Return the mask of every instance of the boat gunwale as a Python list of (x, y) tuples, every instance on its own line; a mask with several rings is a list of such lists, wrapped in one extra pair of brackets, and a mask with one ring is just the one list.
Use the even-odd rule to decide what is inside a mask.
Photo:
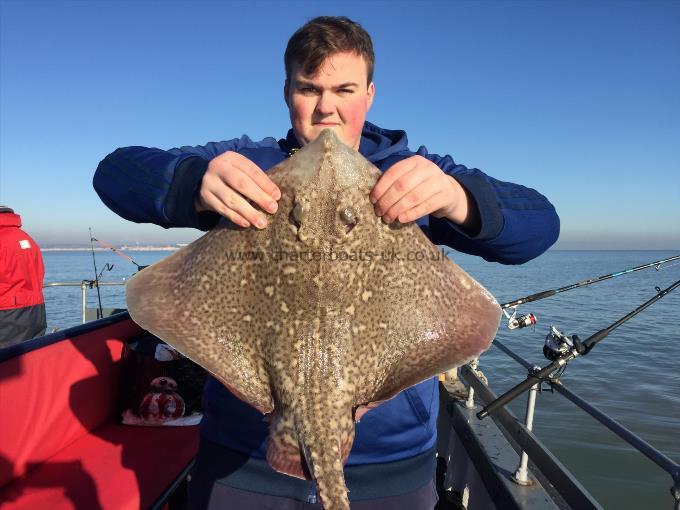
[(0, 363), (30, 352), (64, 340), (89, 333), (96, 330), (127, 320), (131, 320), (129, 313), (125, 311), (107, 317), (89, 322), (25, 341), (0, 349)]

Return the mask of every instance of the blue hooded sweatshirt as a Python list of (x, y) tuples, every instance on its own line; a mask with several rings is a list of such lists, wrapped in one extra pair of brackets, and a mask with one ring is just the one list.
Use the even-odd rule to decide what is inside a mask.
[[(456, 250), (506, 264), (520, 264), (538, 256), (556, 241), (559, 231), (559, 219), (553, 207), (544, 196), (530, 188), (494, 179), (477, 170), (456, 164), (451, 157), (430, 154), (423, 145), (416, 152), (409, 150), (405, 131), (383, 129), (365, 122), (358, 151), (382, 171), (403, 159), (416, 155), (429, 159), (454, 178), (470, 193), (480, 213), (481, 227), (478, 232), (468, 232), (446, 218), (423, 217), (416, 222), (433, 243), (446, 245)], [(94, 187), (105, 204), (120, 216), (138, 223), (153, 223), (166, 227), (192, 227), (208, 230), (217, 224), (219, 216), (211, 212), (196, 213), (194, 199), (210, 160), (227, 151), (235, 151), (248, 158), (265, 171), (286, 159), (299, 144), (291, 129), (286, 138), (278, 141), (270, 137), (256, 143), (247, 137), (193, 147), (165, 150), (140, 147), (121, 148), (106, 157), (99, 165), (94, 177)], [(366, 414), (356, 426), (356, 434), (346, 470), (400, 465), (424, 478), (418, 488), (433, 476), (433, 457), (431, 453), (435, 443), (438, 405), (438, 387), (435, 379), (430, 379), (406, 390)], [(265, 459), (268, 427), (258, 411), (236, 398), (215, 379), (210, 378), (204, 393), (204, 417), (201, 427), (202, 439), (256, 460)], [(346, 474), (351, 498), (389, 495), (405, 487), (388, 489), (375, 484), (365, 491), (359, 486), (352, 487), (352, 475)], [(248, 489), (248, 482), (234, 481), (233, 486)], [(421, 468), (408, 461), (423, 457)]]

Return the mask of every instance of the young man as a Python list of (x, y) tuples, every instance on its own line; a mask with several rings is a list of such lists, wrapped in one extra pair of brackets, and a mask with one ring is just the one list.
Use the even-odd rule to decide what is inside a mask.
[[(308, 22), (291, 37), (285, 55), (286, 78), (283, 95), (289, 109), (292, 128), (285, 139), (267, 138), (256, 143), (246, 136), (228, 141), (166, 151), (137, 147), (120, 148), (100, 162), (93, 183), (102, 200), (118, 214), (134, 222), (150, 222), (167, 227), (213, 228), (222, 216), (244, 227), (266, 228), (266, 217), (251, 204), (271, 213), (276, 211), (280, 192), (264, 173), (328, 127), (384, 172), (370, 194), (376, 213), (386, 222), (416, 222), (434, 243), (503, 263), (522, 263), (539, 255), (556, 241), (560, 222), (551, 204), (539, 193), (519, 185), (498, 181), (477, 170), (457, 165), (450, 156), (441, 157), (421, 147), (415, 152), (409, 149), (405, 132), (382, 129), (365, 121), (376, 91), (372, 79), (374, 56), (370, 37), (359, 25), (345, 18), (319, 17)], [(436, 380), (429, 380), (406, 390), (366, 414), (357, 425), (355, 441), (345, 469), (352, 509), (432, 509), (437, 500), (433, 485), (435, 466), (434, 447), (438, 400)], [(190, 486), (191, 508), (304, 508), (319, 508), (314, 484), (274, 472), (265, 462), (267, 427), (261, 414), (236, 398), (213, 378), (206, 384), (199, 456)]]

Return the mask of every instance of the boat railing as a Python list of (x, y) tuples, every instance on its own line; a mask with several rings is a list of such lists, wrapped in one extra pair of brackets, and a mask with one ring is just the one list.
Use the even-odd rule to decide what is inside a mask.
[[(542, 472), (546, 475), (557, 490), (573, 508), (581, 508), (577, 500), (580, 496), (578, 488), (573, 486), (573, 479), (558, 476), (559, 470), (552, 456), (547, 454), (545, 449), (530, 432), (533, 425), (538, 383), (528, 393), (525, 420), (523, 426), (505, 406), (497, 409), (490, 415), (499, 426), (508, 440), (515, 443), (521, 450), (520, 461), (512, 480), (521, 485), (528, 484), (527, 467), (529, 459)], [(670, 491), (674, 501), (674, 510), (680, 510), (680, 465), (624, 426), (593, 405), (570, 390), (557, 377), (546, 381), (552, 389), (592, 417), (637, 451), (647, 457), (671, 477), (672, 483)], [(468, 385), (468, 393), (465, 408), (475, 409), (475, 394), (486, 406), (497, 398), (478, 374), (478, 359), (460, 368), (461, 379)], [(529, 371), (537, 368), (499, 340), (495, 338), (493, 345)], [(558, 474), (556, 479), (549, 474)]]
[[(106, 282), (91, 280), (83, 280), (79, 282), (53, 282), (44, 284), (42, 288), (59, 287), (81, 287), (81, 300), (82, 322), (83, 324), (88, 321), (87, 304), (87, 290), (103, 286), (119, 286), (127, 284), (123, 281), (119, 282)], [(117, 310), (116, 308), (111, 310)]]

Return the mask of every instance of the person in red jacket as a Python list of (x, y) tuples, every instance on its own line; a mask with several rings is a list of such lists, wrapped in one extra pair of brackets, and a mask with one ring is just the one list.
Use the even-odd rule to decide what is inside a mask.
[(8, 207), (0, 205), (0, 348), (43, 335), (46, 329), (46, 314), (42, 289), (44, 274), (44, 267), (40, 248), (30, 236), (21, 229), (21, 217)]

